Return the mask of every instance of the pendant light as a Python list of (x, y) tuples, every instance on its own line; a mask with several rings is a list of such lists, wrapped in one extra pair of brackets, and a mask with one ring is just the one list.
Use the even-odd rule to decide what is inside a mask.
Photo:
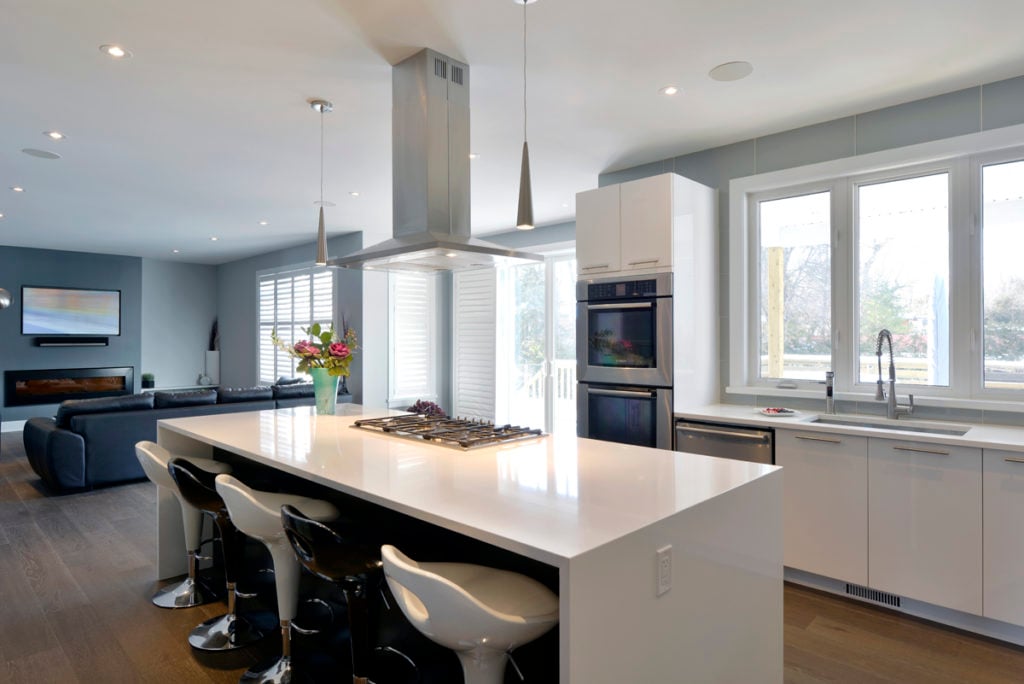
[(334, 206), (330, 203), (323, 201), (324, 179), (324, 131), (323, 116), (333, 110), (333, 104), (325, 100), (316, 99), (309, 102), (311, 108), (320, 113), (320, 189), (319, 214), (317, 237), (317, 246), (315, 266), (327, 266), (327, 249), (324, 219), (324, 206)]
[(527, 136), (527, 71), (526, 67), (527, 51), (527, 43), (526, 6), (537, 0), (513, 0), (523, 5), (523, 121), (524, 139), (522, 157), (517, 219), (516, 226), (518, 230), (534, 230), (533, 208)]

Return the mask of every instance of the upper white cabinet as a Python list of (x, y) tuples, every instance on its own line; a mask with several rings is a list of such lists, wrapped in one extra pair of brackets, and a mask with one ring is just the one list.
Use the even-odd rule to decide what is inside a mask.
[(869, 585), (877, 589), (974, 614), (982, 614), (982, 454), (977, 448), (871, 438), (869, 443), (868, 511), (869, 521)]
[(984, 504), (984, 616), (1017, 625), (1024, 625), (1024, 531), (1024, 453), (985, 449), (983, 458)]
[(673, 173), (668, 173), (577, 193), (576, 232), (576, 251), (579, 276), (585, 276), (621, 272), (649, 273), (671, 269), (680, 258), (687, 258), (681, 251), (693, 243), (692, 236), (695, 230), (707, 228), (714, 234), (716, 209), (715, 190)]
[(775, 462), (784, 468), (784, 562), (786, 566), (863, 585), (868, 585), (868, 515), (867, 510), (868, 440), (864, 437), (776, 429)]

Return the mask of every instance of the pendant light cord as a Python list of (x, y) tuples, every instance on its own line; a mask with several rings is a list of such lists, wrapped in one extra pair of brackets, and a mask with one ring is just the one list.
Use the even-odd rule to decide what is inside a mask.
[(321, 119), (321, 138), (320, 173), (320, 206), (323, 207), (324, 181), (324, 108), (322, 105), (320, 109)]
[(524, 144), (527, 139), (527, 22), (526, 11), (528, 0), (523, 0), (523, 92), (523, 114)]

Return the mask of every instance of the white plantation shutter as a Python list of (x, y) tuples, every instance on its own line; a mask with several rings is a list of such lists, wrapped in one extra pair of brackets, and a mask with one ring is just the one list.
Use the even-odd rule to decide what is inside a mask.
[(392, 351), (389, 396), (389, 405), (396, 406), (413, 403), (418, 399), (436, 399), (434, 364), (435, 318), (435, 276), (417, 273), (391, 273), (389, 277), (391, 309), (390, 326), (390, 338), (393, 342)]
[(307, 328), (313, 323), (330, 324), (333, 320), (333, 272), (328, 270), (305, 270), (278, 274), (268, 274), (260, 277), (258, 286), (259, 298), (259, 348), (258, 371), (260, 384), (272, 384), (278, 377), (294, 375), (297, 361), (274, 347), (270, 337), (275, 325), (281, 341), (291, 344), (303, 337), (302, 328)]
[(454, 273), (453, 340), (453, 400), (452, 415), (489, 420), (494, 420), (496, 404), (495, 388), (496, 350), (496, 268)]

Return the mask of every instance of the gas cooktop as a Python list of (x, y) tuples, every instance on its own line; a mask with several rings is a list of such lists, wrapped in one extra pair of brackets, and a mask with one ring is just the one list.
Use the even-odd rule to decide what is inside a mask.
[(380, 432), (395, 436), (423, 441), (464, 450), (524, 440), (545, 436), (541, 430), (509, 425), (497, 426), (490, 422), (458, 418), (434, 417), (417, 414), (411, 414), (381, 418), (356, 420), (352, 427)]

